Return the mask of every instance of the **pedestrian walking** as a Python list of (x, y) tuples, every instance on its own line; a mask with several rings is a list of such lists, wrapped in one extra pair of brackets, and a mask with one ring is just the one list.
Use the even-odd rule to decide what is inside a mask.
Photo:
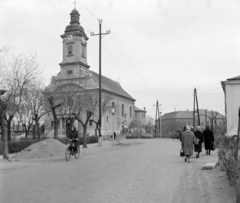
[(189, 163), (190, 161), (190, 157), (193, 153), (193, 141), (195, 138), (195, 136), (193, 132), (191, 131), (189, 126), (186, 126), (186, 131), (183, 132), (182, 137), (182, 146), (185, 157), (185, 162), (189, 161), (187, 162)]
[(206, 126), (206, 128), (203, 133), (204, 139), (205, 148), (206, 152), (206, 155), (210, 155), (210, 151), (213, 149), (214, 141), (214, 137), (213, 132), (214, 131), (210, 130), (209, 126)]
[(196, 131), (194, 133), (195, 137), (199, 140), (199, 142), (196, 146), (195, 144), (194, 147), (196, 154), (196, 158), (199, 158), (199, 156), (202, 151), (203, 136), (202, 129), (201, 131), (201, 126), (197, 126), (196, 129)]
[(194, 127), (192, 126), (190, 126), (190, 130), (194, 133)]

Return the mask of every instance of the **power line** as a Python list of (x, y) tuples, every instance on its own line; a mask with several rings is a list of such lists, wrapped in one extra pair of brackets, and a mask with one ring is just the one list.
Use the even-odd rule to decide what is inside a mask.
[(199, 91), (202, 91), (202, 89), (207, 89), (214, 86), (219, 85), (221, 84), (218, 83), (214, 83), (216, 84), (209, 85), (201, 88), (197, 88), (201, 90)]
[[(111, 31), (112, 35), (110, 37), (114, 42), (122, 54), (131, 66), (135, 69), (135, 66), (128, 56), (124, 50), (115, 36), (112, 30)], [(150, 88), (147, 85), (142, 77), (136, 69), (135, 72), (136, 73), (137, 73), (141, 79), (142, 81), (145, 85), (145, 87), (147, 87), (150, 91), (152, 94), (152, 96), (157, 97), (153, 94), (155, 93), (152, 93)], [(88, 12), (96, 18), (98, 19), (96, 15), (95, 15), (88, 9), (82, 4), (80, 3)], [(109, 30), (110, 30), (104, 23), (103, 26)]]
[(97, 16), (92, 13), (89, 9), (85, 7), (82, 3), (78, 2), (80, 4), (92, 15), (97, 19), (99, 19)]
[[(115, 36), (112, 31), (112, 37), (110, 34), (111, 38), (116, 45), (117, 47), (125, 58), (126, 60), (135, 71), (135, 73), (137, 73), (141, 79), (141, 82), (143, 82), (145, 86), (149, 91), (152, 95), (152, 96), (156, 97), (155, 95), (148, 86), (145, 82), (141, 75), (140, 75), (138, 71), (137, 71), (135, 66), (126, 53)], [(94, 18), (99, 19), (96, 15), (95, 15), (86, 7), (82, 4), (83, 3), (77, 2), (80, 3)], [(53, 6), (58, 10), (66, 15), (68, 15), (48, 0), (46, 0), (47, 2)], [(107, 52), (108, 55), (116, 62), (111, 55)], [(107, 27), (104, 23), (103, 26), (107, 28)], [(87, 31), (90, 33), (91, 33), (88, 29)], [(122, 67), (121, 70), (123, 70)], [(106, 51), (105, 48), (104, 50)]]
[(208, 93), (215, 90), (221, 89), (221, 87), (217, 87), (219, 88), (216, 88), (208, 90), (203, 91), (199, 91), (199, 94), (203, 94)]

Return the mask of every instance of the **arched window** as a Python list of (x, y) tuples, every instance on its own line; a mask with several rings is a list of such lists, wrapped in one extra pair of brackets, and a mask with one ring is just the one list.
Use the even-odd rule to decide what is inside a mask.
[(122, 117), (124, 117), (124, 105), (122, 103), (122, 110), (121, 108), (122, 112), (121, 110), (122, 114)]
[(132, 118), (132, 107), (130, 105), (130, 110), (129, 115), (130, 113), (130, 118)]
[(71, 45), (69, 45), (68, 48), (68, 55), (72, 55), (73, 53), (73, 49)]

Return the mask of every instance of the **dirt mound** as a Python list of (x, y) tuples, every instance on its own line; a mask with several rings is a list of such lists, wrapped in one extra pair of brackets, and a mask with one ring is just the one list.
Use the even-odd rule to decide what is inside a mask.
[(62, 144), (62, 143), (55, 139), (50, 138), (33, 144), (28, 147), (15, 155), (14, 158), (20, 159), (39, 158), (46, 158), (55, 157), (64, 156), (65, 151), (66, 149), (66, 145)]

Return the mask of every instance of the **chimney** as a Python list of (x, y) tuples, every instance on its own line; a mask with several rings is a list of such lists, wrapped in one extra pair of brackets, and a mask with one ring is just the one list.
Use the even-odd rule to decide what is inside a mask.
[(144, 111), (146, 111), (146, 107), (144, 107)]

